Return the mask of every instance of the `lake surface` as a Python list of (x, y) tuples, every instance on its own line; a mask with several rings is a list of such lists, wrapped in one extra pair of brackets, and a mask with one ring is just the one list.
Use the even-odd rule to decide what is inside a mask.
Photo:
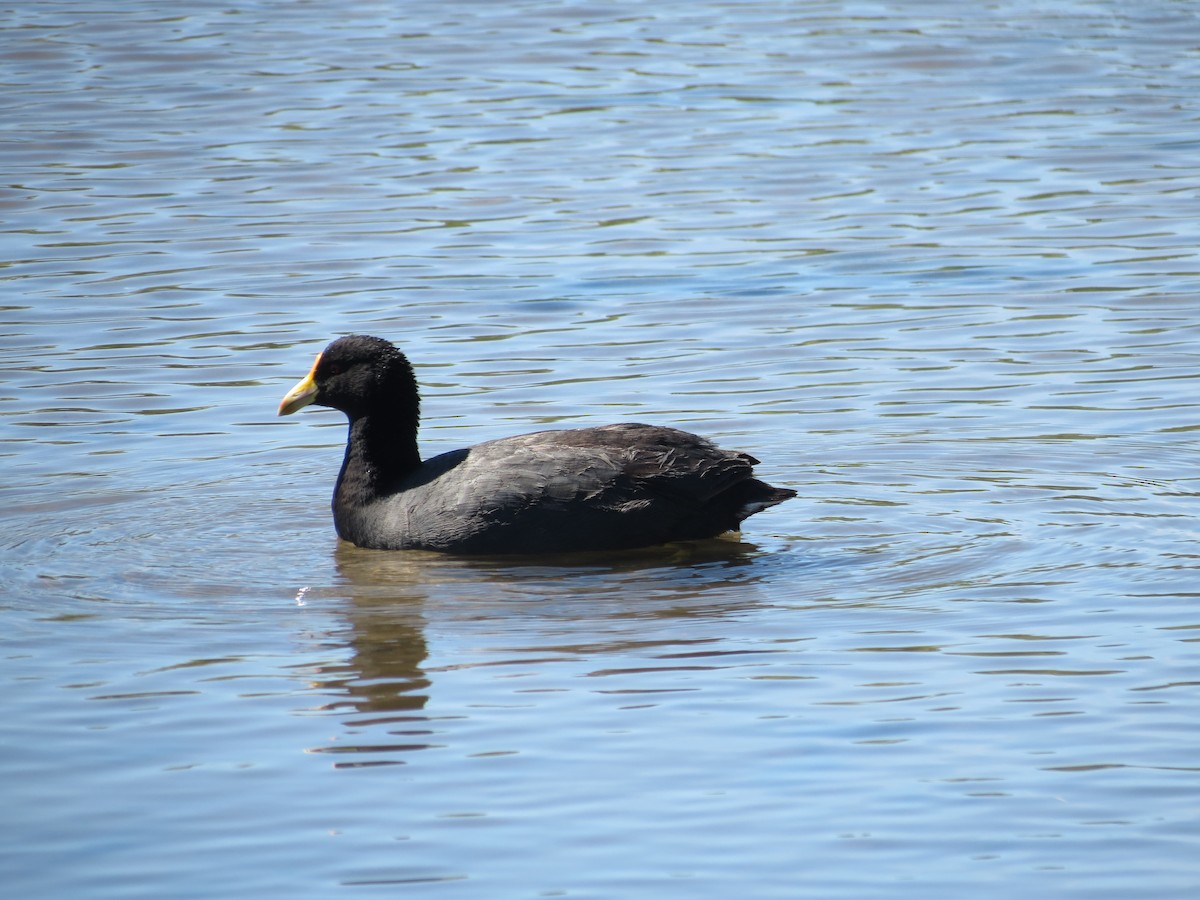
[[(871, 898), (1193, 898), (1200, 887), (1200, 442), (1200, 21), (1187, 2), (506, 3), (39, 3), (5, 10), (0, 35), (3, 268), (0, 451), (1, 878), (11, 896), (49, 898)], [(331, 337), (350, 332), (380, 333), (407, 349), (424, 387), (425, 455), (537, 428), (636, 420), (680, 425), (762, 458), (761, 473), (802, 496), (752, 519), (741, 538), (608, 557), (477, 560), (359, 550), (336, 542), (328, 509), (345, 423), (328, 409), (277, 419), (276, 404)]]

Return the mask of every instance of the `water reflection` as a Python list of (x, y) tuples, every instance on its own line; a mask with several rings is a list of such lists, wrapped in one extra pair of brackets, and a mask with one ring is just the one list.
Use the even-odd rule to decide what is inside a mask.
[[(497, 557), (461, 557), (432, 553), (364, 550), (339, 541), (335, 553), (336, 569), (357, 609), (394, 602), (398, 597), (412, 597), (428, 601), (455, 600), (464, 608), (477, 607), (480, 603), (522, 600), (554, 604), (557, 608), (612, 591), (614, 584), (627, 583), (646, 595), (705, 598), (736, 584), (743, 590), (763, 578), (755, 564), (769, 554), (757, 545), (731, 536), (707, 541), (685, 542), (628, 551)], [(511, 613), (511, 608), (495, 608), (496, 614)]]
[[(353, 754), (357, 759), (335, 763), (338, 768), (400, 763), (412, 752), (439, 746), (440, 718), (427, 712), (438, 673), (473, 668), (579, 661), (590, 667), (594, 657), (654, 649), (657, 658), (689, 661), (668, 666), (710, 667), (729, 652), (713, 647), (714, 637), (689, 632), (677, 624), (690, 618), (709, 620), (744, 610), (759, 601), (755, 586), (768, 572), (758, 563), (768, 555), (753, 543), (727, 538), (613, 553), (589, 553), (521, 558), (463, 558), (431, 553), (364, 550), (339, 541), (336, 549), (337, 595), (346, 599), (345, 659), (316, 666), (310, 679), (315, 692), (331, 697), (320, 708), (340, 716), (347, 732), (345, 738), (310, 752)], [(486, 641), (466, 657), (432, 668), (427, 633), (431, 627), (470, 632)], [(659, 638), (643, 624), (645, 619), (673, 621), (669, 635)], [(598, 667), (594, 675), (635, 672)]]

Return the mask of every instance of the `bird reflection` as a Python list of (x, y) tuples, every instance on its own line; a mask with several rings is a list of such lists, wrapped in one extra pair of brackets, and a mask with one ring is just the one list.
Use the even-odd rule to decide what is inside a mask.
[(595, 617), (615, 620), (723, 615), (752, 602), (758, 591), (744, 589), (762, 577), (755, 564), (764, 554), (754, 545), (727, 538), (619, 553), (519, 558), (460, 558), (428, 553), (371, 551), (340, 542), (334, 554), (348, 619), (346, 645), (352, 653), (345, 661), (322, 667), (315, 681), (336, 698), (324, 708), (342, 714), (347, 733), (314, 752), (339, 754), (338, 767), (396, 764), (415, 751), (445, 745), (437, 737), (445, 728), (427, 711), (432, 683), (428, 669), (427, 616), (472, 619), (536, 615), (563, 625), (587, 610), (587, 633), (578, 635), (595, 652), (618, 652), (643, 643), (639, 630), (631, 624), (627, 641), (608, 641), (602, 650), (593, 645)]
[(339, 574), (345, 583), (351, 604), (347, 610), (350, 622), (348, 645), (353, 654), (344, 665), (326, 670), (326, 685), (346, 692), (348, 698), (337, 706), (349, 706), (372, 718), (356, 720), (356, 724), (378, 724), (396, 720), (395, 714), (419, 713), (427, 703), (430, 682), (422, 667), (428, 653), (422, 604), (425, 597), (410, 565), (399, 565), (408, 554), (363, 552), (345, 544), (339, 544), (335, 559)]

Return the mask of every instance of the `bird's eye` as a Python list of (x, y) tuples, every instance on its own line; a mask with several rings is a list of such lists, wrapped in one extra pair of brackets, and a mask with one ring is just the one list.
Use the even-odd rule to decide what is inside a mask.
[(338, 363), (331, 363), (326, 366), (326, 375), (331, 376), (335, 376), (341, 374), (344, 368)]

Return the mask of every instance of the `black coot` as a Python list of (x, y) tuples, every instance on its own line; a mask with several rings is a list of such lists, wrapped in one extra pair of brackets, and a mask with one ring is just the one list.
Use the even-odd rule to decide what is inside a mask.
[(736, 529), (746, 517), (795, 496), (795, 490), (773, 487), (753, 477), (752, 467), (758, 461), (748, 454), (721, 450), (704, 438), (672, 428), (634, 423), (538, 432), (495, 440), (421, 461), (417, 447), (419, 396), (412, 368), (404, 354), (382, 338), (356, 335), (335, 339), (317, 358), (309, 374), (282, 399), (278, 414), (288, 415), (311, 403), (339, 409), (349, 417), (348, 443), (333, 497), (333, 514), (338, 536), (361, 547), (380, 549), (420, 549), (468, 554), (538, 553), (633, 548), (681, 540), (708, 538)]

